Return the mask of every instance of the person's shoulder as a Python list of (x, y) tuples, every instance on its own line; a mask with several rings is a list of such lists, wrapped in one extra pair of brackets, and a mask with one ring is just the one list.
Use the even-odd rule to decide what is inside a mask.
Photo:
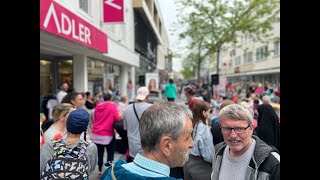
[(226, 148), (224, 147), (226, 147), (226, 143), (223, 141), (215, 145), (215, 151), (217, 152), (221, 152), (219, 154), (224, 152), (219, 150)]
[(88, 144), (87, 147), (87, 152), (92, 153), (98, 154), (97, 153), (97, 148), (96, 144), (90, 141), (91, 142), (85, 142)]
[(49, 149), (53, 149), (53, 146), (52, 141), (48, 141), (44, 143), (44, 144), (40, 149), (44, 151), (48, 150)]
[(117, 103), (112, 101), (109, 101), (109, 105), (114, 108), (117, 108)]
[(129, 103), (124, 111), (125, 112), (131, 111), (131, 110), (133, 107), (133, 103), (130, 104)]
[(91, 141), (82, 141), (87, 144), (88, 148), (97, 148), (96, 144)]
[(206, 125), (204, 123), (200, 122), (198, 125), (198, 129), (202, 135), (204, 133), (208, 130), (210, 130), (210, 128)]
[(258, 168), (262, 171), (266, 171), (267, 172), (271, 170), (271, 169), (280, 165), (280, 153), (279, 155), (277, 151), (271, 151), (267, 157), (262, 161), (260, 167)]

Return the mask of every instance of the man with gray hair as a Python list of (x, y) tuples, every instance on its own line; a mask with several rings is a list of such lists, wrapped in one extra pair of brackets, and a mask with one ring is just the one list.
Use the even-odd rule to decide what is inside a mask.
[(122, 179), (170, 179), (174, 180), (175, 178), (169, 176), (170, 172), (170, 168), (177, 167), (182, 167), (188, 159), (190, 151), (194, 144), (191, 134), (193, 130), (192, 123), (192, 113), (186, 105), (170, 102), (155, 103), (147, 109), (140, 118), (140, 132), (141, 144), (143, 151), (142, 153), (138, 153), (132, 163), (127, 163), (121, 159), (119, 160), (109, 168), (105, 172), (101, 179), (110, 180), (115, 178), (119, 180)]
[(252, 123), (253, 119), (252, 114), (246, 107), (238, 104), (231, 104), (224, 107), (219, 113), (222, 134), (225, 141), (215, 145), (215, 150), (216, 152), (214, 160), (212, 163), (212, 169), (211, 180), (251, 180), (266, 179), (275, 180), (280, 179), (280, 156), (277, 149), (267, 144), (255, 135), (252, 135), (253, 131), (253, 127)]

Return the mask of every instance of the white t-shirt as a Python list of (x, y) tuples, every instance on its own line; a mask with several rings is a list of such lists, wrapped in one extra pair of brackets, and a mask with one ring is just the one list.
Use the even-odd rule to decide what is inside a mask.
[(67, 95), (67, 92), (61, 90), (57, 93), (56, 97), (58, 101), (58, 103), (62, 103), (61, 102), (65, 95)]
[(48, 110), (48, 114), (49, 118), (48, 116), (49, 119), (53, 119), (52, 114), (52, 113), (54, 106), (56, 106), (58, 104), (58, 100), (56, 99), (50, 99), (49, 101), (48, 99), (47, 106)]

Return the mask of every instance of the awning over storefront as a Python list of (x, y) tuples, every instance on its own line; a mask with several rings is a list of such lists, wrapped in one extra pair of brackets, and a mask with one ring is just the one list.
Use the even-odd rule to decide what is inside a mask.
[(280, 68), (273, 68), (275, 69), (259, 70), (255, 71), (245, 72), (230, 74), (223, 74), (223, 76), (228, 77), (246, 76), (253, 75), (258, 75), (269, 74), (280, 73)]

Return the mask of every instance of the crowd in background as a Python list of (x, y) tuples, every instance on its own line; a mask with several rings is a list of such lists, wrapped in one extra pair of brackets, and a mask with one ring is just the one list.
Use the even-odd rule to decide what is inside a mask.
[[(76, 110), (80, 109), (85, 110), (88, 114), (88, 123), (84, 130), (80, 132), (75, 132), (72, 134), (79, 134), (79, 138), (84, 141), (95, 145), (87, 156), (91, 157), (90, 174), (94, 169), (97, 163), (100, 177), (103, 173), (103, 167), (108, 168), (114, 160), (115, 151), (120, 151), (125, 154), (125, 161), (129, 163), (142, 154), (144, 150), (141, 144), (139, 125), (142, 115), (152, 104), (168, 102), (174, 102), (187, 105), (192, 115), (192, 127), (193, 131), (191, 135), (194, 144), (190, 149), (189, 160), (182, 167), (170, 167), (170, 177), (189, 179), (210, 179), (213, 177), (211, 173), (223, 173), (223, 176), (228, 177), (232, 175), (225, 175), (226, 171), (220, 172), (215, 172), (212, 165), (215, 161), (216, 153), (220, 153), (216, 147), (225, 141), (221, 127), (221, 115), (229, 116), (221, 112), (223, 107), (233, 104), (237, 104), (248, 110), (249, 114), (252, 114), (252, 133), (255, 137), (253, 142), (260, 145), (261, 141), (280, 152), (280, 88), (274, 84), (247, 81), (244, 88), (237, 82), (227, 84), (223, 93), (214, 92), (212, 87), (205, 81), (200, 82), (168, 79), (168, 81), (163, 80), (160, 84), (156, 85), (156, 81), (152, 78), (147, 86), (137, 86), (136, 93), (136, 97), (132, 97), (133, 86), (130, 80), (127, 85), (127, 92), (128, 96), (122, 96), (120, 91), (116, 91), (96, 92), (92, 95), (91, 92), (78, 92), (66, 83), (61, 84), (59, 92), (51, 98), (41, 102), (40, 107), (40, 146), (41, 150), (47, 143), (52, 145), (51, 140), (55, 140), (70, 139), (71, 135), (67, 136), (69, 132), (67, 125), (69, 114)], [(118, 122), (122, 122), (126, 135), (121, 134), (115, 130), (113, 124)], [(121, 146), (125, 151), (118, 149), (120, 148), (119, 139), (126, 139), (126, 146)], [(103, 157), (105, 148), (107, 152), (107, 158)], [(132, 168), (131, 165), (127, 165), (127, 169)], [(42, 162), (41, 168), (43, 168), (44, 159)], [(235, 132), (240, 130), (233, 129)]]

